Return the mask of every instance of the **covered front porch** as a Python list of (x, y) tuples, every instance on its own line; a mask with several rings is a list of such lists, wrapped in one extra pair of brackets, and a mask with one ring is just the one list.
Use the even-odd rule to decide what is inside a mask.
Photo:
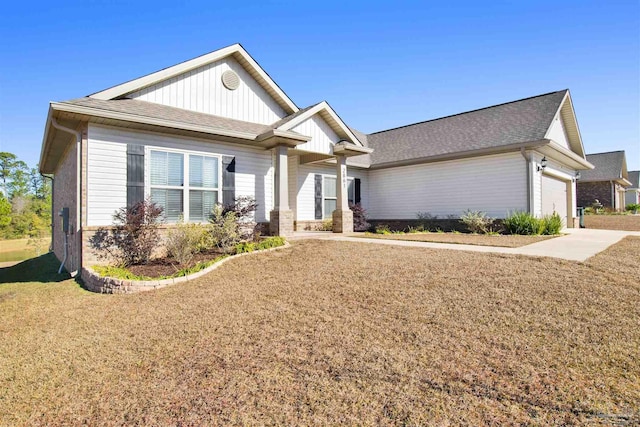
[[(284, 146), (275, 147), (273, 151), (274, 161), (274, 207), (270, 214), (269, 234), (291, 237), (296, 229), (295, 222), (319, 222), (331, 220), (333, 233), (349, 233), (353, 231), (353, 214), (349, 207), (349, 201), (354, 202), (353, 177), (349, 177), (351, 167), (348, 168), (347, 159), (353, 157), (371, 153), (369, 148), (356, 145), (346, 141), (340, 141), (333, 145), (331, 154), (312, 152)], [(320, 173), (309, 172), (315, 167)], [(329, 181), (332, 187), (326, 187)], [(352, 187), (350, 192), (350, 182)]]

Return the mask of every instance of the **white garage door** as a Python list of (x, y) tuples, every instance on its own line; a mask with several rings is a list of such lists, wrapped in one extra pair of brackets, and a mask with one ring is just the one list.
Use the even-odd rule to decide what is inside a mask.
[(543, 215), (551, 215), (555, 210), (563, 220), (564, 227), (567, 225), (567, 186), (566, 182), (543, 174), (542, 179), (542, 211)]

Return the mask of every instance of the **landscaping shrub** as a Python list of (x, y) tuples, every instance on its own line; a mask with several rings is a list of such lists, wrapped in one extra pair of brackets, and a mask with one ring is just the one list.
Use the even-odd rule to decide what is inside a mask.
[(210, 234), (207, 228), (200, 224), (193, 224), (185, 223), (181, 221), (175, 228), (171, 229), (167, 232), (167, 236), (165, 244), (168, 254), (174, 258), (182, 265), (186, 265), (192, 260), (194, 255), (204, 249), (206, 249), (210, 246), (208, 242)]
[(628, 211), (630, 211), (634, 213), (638, 213), (639, 210), (640, 212), (640, 204), (636, 203), (630, 203), (632, 204), (627, 204), (625, 208)]
[(233, 211), (224, 212), (224, 207), (218, 204), (214, 206), (210, 220), (209, 231), (213, 244), (219, 248), (226, 251), (235, 246), (241, 239), (239, 228), (236, 215)]
[(331, 219), (327, 219), (322, 221), (321, 231), (332, 231), (333, 229), (333, 224)]
[(484, 234), (489, 232), (494, 222), (494, 219), (488, 216), (485, 212), (479, 211), (474, 211), (467, 209), (460, 218), (460, 220), (466, 227), (470, 232), (478, 234)]
[(375, 233), (377, 234), (381, 234), (386, 235), (391, 234), (390, 228), (388, 225), (384, 224), (378, 224), (375, 228)]
[(367, 215), (366, 210), (362, 207), (360, 203), (352, 204), (354, 203), (349, 203), (349, 207), (353, 214), (353, 219), (354, 231), (366, 231), (372, 226), (367, 221)]
[(420, 212), (416, 212), (416, 218), (419, 220), (433, 220), (438, 219), (438, 215), (432, 215), (431, 213), (427, 212), (422, 212), (418, 211)]
[(508, 233), (522, 235), (538, 235), (542, 233), (544, 229), (544, 225), (543, 221), (535, 217), (531, 214), (527, 212), (516, 211), (516, 212), (511, 213), (504, 219), (503, 224)]
[(542, 234), (547, 235), (555, 235), (559, 234), (562, 229), (563, 225), (563, 221), (561, 217), (555, 212), (551, 215), (547, 215), (542, 218)]
[(253, 219), (253, 214), (257, 209), (258, 205), (254, 197), (248, 196), (242, 196), (235, 198), (232, 204), (225, 205), (223, 208), (223, 215), (229, 212), (233, 212), (235, 214), (237, 221), (242, 222), (251, 222)]
[(147, 263), (160, 240), (158, 227), (162, 221), (163, 209), (148, 199), (129, 208), (125, 207), (119, 209), (113, 216), (114, 223), (111, 229), (100, 228), (90, 240), (90, 244), (96, 251), (99, 258), (113, 258), (119, 266), (125, 266)]
[(252, 252), (257, 250), (261, 250), (273, 248), (283, 246), (286, 242), (284, 238), (279, 236), (272, 236), (264, 239), (258, 242), (246, 242), (240, 243), (236, 245), (236, 253), (247, 253)]

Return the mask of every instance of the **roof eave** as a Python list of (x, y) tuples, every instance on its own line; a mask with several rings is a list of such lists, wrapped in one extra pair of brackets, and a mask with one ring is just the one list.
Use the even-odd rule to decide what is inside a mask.
[(164, 119), (129, 113), (119, 112), (84, 106), (80, 106), (66, 103), (58, 103), (52, 102), (51, 107), (54, 112), (60, 111), (89, 116), (98, 117), (133, 123), (141, 123), (155, 126), (173, 128), (202, 133), (247, 140), (253, 140), (259, 135), (251, 133), (224, 129)]

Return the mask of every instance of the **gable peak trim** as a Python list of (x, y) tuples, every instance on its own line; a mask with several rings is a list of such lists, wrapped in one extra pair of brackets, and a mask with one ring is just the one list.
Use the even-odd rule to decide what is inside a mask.
[(269, 75), (249, 54), (241, 44), (237, 43), (162, 69), (160, 70), (89, 95), (89, 97), (104, 100), (110, 100), (124, 97), (129, 94), (203, 66), (230, 56), (233, 56), (266, 91), (269, 95), (273, 97), (284, 110), (290, 114), (297, 112), (299, 108), (286, 94)]

